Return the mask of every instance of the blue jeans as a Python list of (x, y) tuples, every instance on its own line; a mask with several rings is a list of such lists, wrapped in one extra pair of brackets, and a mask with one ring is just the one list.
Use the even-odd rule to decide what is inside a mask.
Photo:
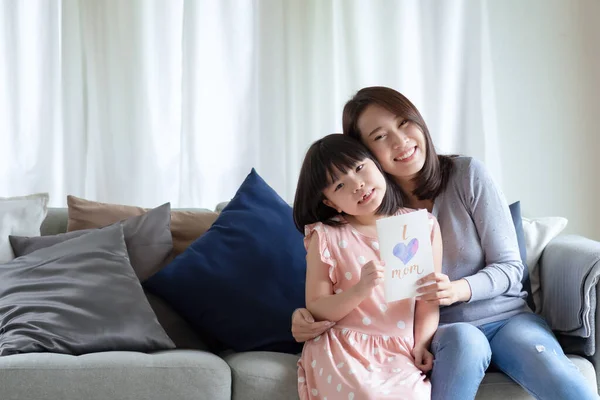
[(432, 400), (445, 399), (458, 399), (463, 400), (474, 399), (481, 381), (490, 362), (524, 388), (537, 399), (551, 400), (576, 399), (580, 400), (595, 399), (599, 397), (574, 364), (568, 359), (545, 321), (534, 313), (522, 313), (508, 319), (483, 325), (478, 327), (465, 323), (454, 323), (440, 326), (433, 339), (431, 347), (435, 360), (431, 376), (432, 390)]

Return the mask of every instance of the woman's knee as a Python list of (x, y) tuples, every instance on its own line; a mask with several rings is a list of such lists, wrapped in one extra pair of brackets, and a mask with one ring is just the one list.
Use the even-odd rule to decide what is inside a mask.
[(441, 326), (439, 327), (432, 341), (432, 351), (434, 355), (442, 353), (451, 353), (456, 357), (470, 360), (474, 362), (479, 361), (489, 364), (491, 357), (491, 349), (487, 337), (476, 327), (467, 323), (457, 323)]
[[(531, 386), (539, 385), (536, 392), (540, 398), (565, 398), (588, 399), (598, 399), (594, 392), (595, 387), (588, 382), (586, 378), (576, 365), (569, 360), (566, 356), (560, 353), (539, 347), (533, 351), (525, 352), (521, 355), (522, 362), (521, 369), (528, 371), (531, 375), (527, 377), (529, 382), (524, 384)], [(547, 392), (547, 397), (541, 394)]]

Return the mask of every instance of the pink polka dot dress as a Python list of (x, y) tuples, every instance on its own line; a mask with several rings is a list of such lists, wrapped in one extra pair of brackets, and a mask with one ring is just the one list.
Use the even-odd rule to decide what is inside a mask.
[[(298, 387), (300, 399), (358, 400), (373, 399), (430, 399), (430, 384), (425, 375), (415, 366), (412, 351), (414, 343), (413, 328), (415, 299), (407, 299), (387, 304), (384, 296), (383, 285), (379, 285), (368, 298), (327, 332), (305, 343), (298, 365)], [(320, 247), (321, 260), (327, 265), (334, 292), (338, 294), (359, 283), (361, 267), (370, 260), (380, 260), (379, 245), (376, 238), (367, 236), (354, 229), (350, 224), (334, 227), (317, 223), (305, 227), (305, 247), (309, 244), (312, 235), (318, 235)], [(399, 213), (406, 213), (414, 210), (404, 209)]]

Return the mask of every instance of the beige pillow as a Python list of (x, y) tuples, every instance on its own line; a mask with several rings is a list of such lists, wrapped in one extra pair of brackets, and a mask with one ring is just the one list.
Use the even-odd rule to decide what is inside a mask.
[[(68, 207), (68, 219), (67, 232), (71, 231), (103, 227), (127, 218), (143, 214), (150, 209), (140, 207), (96, 202), (69, 195), (67, 199)], [(210, 211), (171, 211), (171, 233), (173, 240), (173, 257), (181, 254), (190, 244), (207, 231), (217, 218), (218, 213)]]

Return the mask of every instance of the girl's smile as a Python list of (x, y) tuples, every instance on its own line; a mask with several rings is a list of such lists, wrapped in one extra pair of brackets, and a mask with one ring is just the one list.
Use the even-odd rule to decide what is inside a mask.
[(376, 189), (373, 189), (363, 195), (361, 200), (357, 203), (362, 205), (367, 203), (372, 199), (373, 199)]
[(357, 163), (353, 168), (350, 168), (346, 171), (338, 171), (337, 176), (332, 176), (330, 185), (323, 190), (323, 194), (326, 198), (323, 202), (328, 206), (335, 209), (340, 213), (357, 216), (365, 216), (374, 215), (381, 204), (385, 195), (387, 186), (384, 176), (375, 164), (371, 159), (366, 158)]

